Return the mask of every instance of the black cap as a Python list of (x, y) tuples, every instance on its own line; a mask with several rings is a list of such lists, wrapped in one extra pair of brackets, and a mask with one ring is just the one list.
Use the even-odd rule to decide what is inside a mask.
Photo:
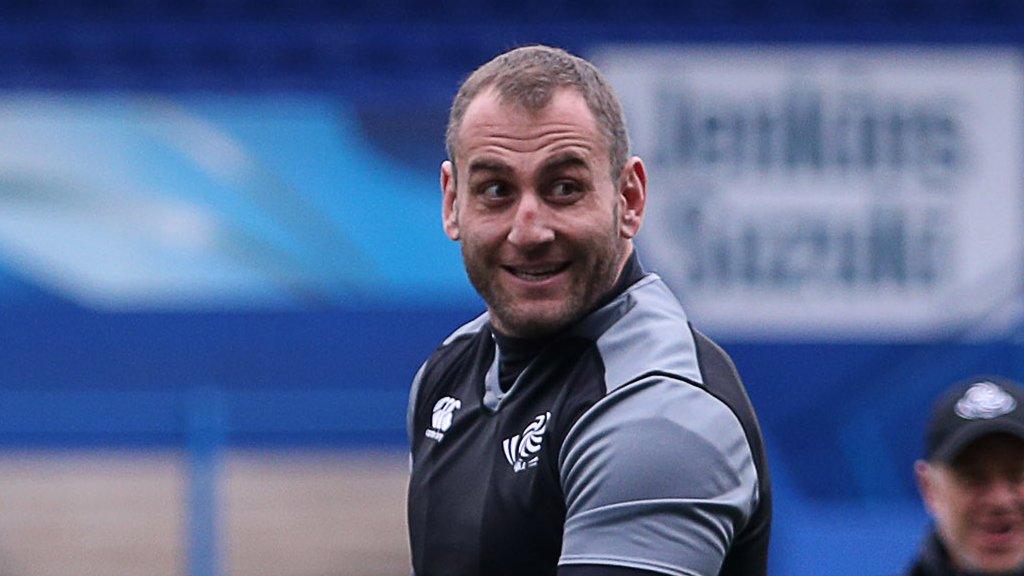
[(1007, 433), (1024, 440), (1024, 387), (1004, 378), (993, 376), (983, 376), (968, 379), (957, 383), (937, 402), (928, 429), (926, 443), (926, 458), (931, 461), (950, 462), (968, 445), (983, 436), (994, 433)]

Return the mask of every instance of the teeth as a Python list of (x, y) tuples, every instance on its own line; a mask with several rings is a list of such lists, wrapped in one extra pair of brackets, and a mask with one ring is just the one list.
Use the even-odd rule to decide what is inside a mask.
[(540, 279), (551, 275), (558, 272), (561, 268), (556, 266), (548, 269), (530, 270), (514, 269), (514, 274), (521, 278), (531, 280)]
[(516, 275), (522, 278), (531, 279), (535, 279), (545, 277), (551, 275), (552, 271), (539, 272), (535, 272), (517, 271)]

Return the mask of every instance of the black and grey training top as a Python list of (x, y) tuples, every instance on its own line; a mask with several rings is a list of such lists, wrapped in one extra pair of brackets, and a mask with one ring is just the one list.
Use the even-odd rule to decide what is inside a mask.
[(771, 498), (762, 440), (756, 418), (732, 361), (717, 345), (690, 327), (681, 306), (657, 275), (648, 274), (549, 343), (524, 369), (505, 393), (497, 375), (501, 356), (486, 313), (453, 333), (418, 371), (412, 387), (408, 423), (412, 450), (408, 513), (413, 569), (417, 576), (555, 575), (559, 565), (580, 564), (618, 566), (677, 576), (754, 576), (766, 574)]

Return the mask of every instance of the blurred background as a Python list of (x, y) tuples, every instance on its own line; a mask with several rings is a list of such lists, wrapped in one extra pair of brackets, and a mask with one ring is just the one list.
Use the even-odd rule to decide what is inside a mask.
[(190, 575), (380, 575), (409, 573), (404, 522), (406, 392), (414, 371), (443, 337), (483, 308), (464, 276), (457, 248), (442, 235), (437, 177), (448, 105), (461, 79), (492, 56), (519, 44), (555, 44), (596, 61), (620, 91), (637, 151), (650, 163), (650, 210), (640, 242), (642, 260), (675, 288), (695, 324), (731, 351), (757, 408), (768, 446), (776, 496), (772, 573), (790, 575), (894, 575), (905, 567), (928, 525), (911, 477), (931, 401), (950, 382), (976, 372), (1024, 378), (1022, 151), (1024, 4), (1007, 0), (568, 1), (408, 0), (393, 2), (299, 0), (0, 0), (0, 574), (8, 576), (87, 574)]

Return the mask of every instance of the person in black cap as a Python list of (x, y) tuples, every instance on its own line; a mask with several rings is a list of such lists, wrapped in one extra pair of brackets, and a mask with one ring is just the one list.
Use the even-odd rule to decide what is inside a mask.
[(925, 504), (934, 521), (934, 528), (909, 572), (910, 576), (1024, 575), (1024, 387), (999, 377), (976, 377), (959, 383), (938, 401), (927, 431), (926, 458), (915, 463), (916, 478)]

